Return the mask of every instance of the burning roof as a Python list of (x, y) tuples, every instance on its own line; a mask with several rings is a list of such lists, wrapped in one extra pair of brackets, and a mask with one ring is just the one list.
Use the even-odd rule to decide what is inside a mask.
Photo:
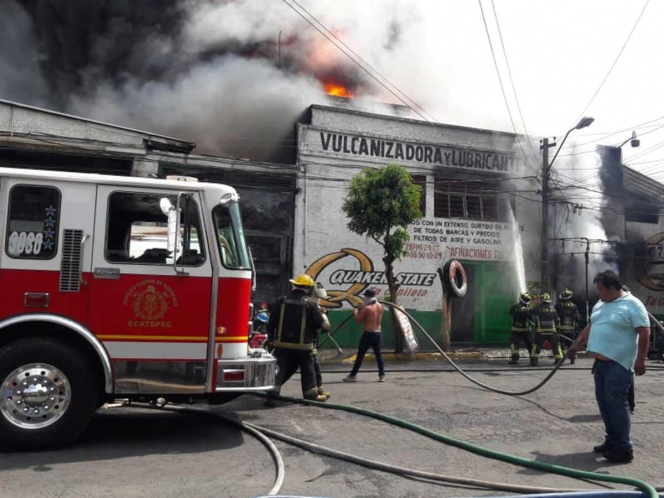
[(390, 50), (396, 42), (399, 22), (396, 11), (373, 25), (369, 34), (352, 17), (337, 19), (338, 28), (325, 13), (332, 3), (316, 3), (321, 22), (331, 30), (324, 36), (280, 2), (268, 0), (168, 0), (136, 2), (129, 0), (91, 0), (84, 2), (53, 0), (7, 0), (0, 24), (0, 97), (122, 125), (147, 129), (196, 141), (199, 151), (265, 160), (283, 160), (283, 152), (294, 149), (293, 123), (308, 105), (328, 102), (327, 95), (349, 98), (377, 95), (377, 84), (348, 57), (350, 47), (339, 49), (329, 39), (374, 39), (368, 47), (381, 46), (381, 51)]

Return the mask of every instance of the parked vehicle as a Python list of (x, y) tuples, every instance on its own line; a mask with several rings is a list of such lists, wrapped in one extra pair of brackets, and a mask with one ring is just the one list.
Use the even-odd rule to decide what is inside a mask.
[(274, 385), (276, 360), (265, 350), (254, 349), (249, 355), (250, 303), (253, 271), (243, 232), (237, 193), (232, 187), (216, 184), (0, 168), (0, 239), (0, 282), (3, 288), (0, 309), (0, 444), (26, 449), (64, 445), (75, 439), (89, 424), (97, 407), (118, 398), (160, 403), (201, 400), (219, 404), (246, 392), (270, 389)]

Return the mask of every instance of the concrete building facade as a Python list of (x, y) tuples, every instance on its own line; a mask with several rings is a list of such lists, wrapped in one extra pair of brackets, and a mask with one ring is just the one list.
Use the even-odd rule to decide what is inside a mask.
[[(398, 117), (372, 114), (339, 108), (313, 105), (298, 127), (299, 200), (296, 211), (294, 267), (310, 274), (323, 283), (332, 297), (323, 303), (330, 311), (333, 323), (346, 317), (352, 306), (361, 302), (361, 293), (368, 287), (374, 288), (380, 298), (386, 294), (387, 285), (383, 272), (383, 249), (377, 243), (349, 231), (346, 218), (341, 209), (351, 178), (365, 168), (396, 164), (405, 167), (423, 191), (422, 209), (424, 217), (408, 228), (410, 237), (405, 257), (395, 263), (395, 272), (400, 283), (399, 300), (438, 340), (441, 326), (442, 286), (437, 271), (446, 260), (453, 258), (463, 261), (469, 283), (467, 296), (452, 302), (452, 341), (458, 344), (484, 344), (504, 342), (509, 325), (508, 310), (527, 281), (538, 278), (537, 271), (525, 276), (519, 257), (521, 231), (537, 233), (540, 227), (537, 215), (539, 211), (534, 180), (524, 172), (528, 169), (516, 135), (485, 130), (434, 124)], [(355, 343), (353, 333), (346, 342), (340, 332), (341, 343)], [(387, 347), (391, 347), (391, 334), (386, 334)], [(514, 197), (515, 188), (520, 192), (520, 198)]]
[[(399, 300), (439, 342), (442, 319), (442, 286), (437, 271), (445, 261), (453, 258), (462, 261), (468, 277), (468, 295), (452, 301), (452, 340), (454, 345), (506, 344), (509, 336), (509, 309), (522, 289), (537, 287), (540, 277), (540, 247), (522, 244), (520, 240), (541, 240), (541, 159), (537, 144), (514, 134), (425, 122), (396, 115), (381, 115), (335, 106), (311, 105), (295, 125), (296, 130), (295, 165), (192, 154), (195, 144), (174, 138), (0, 100), (0, 162), (2, 166), (159, 177), (182, 175), (233, 185), (241, 194), (246, 233), (253, 252), (258, 274), (255, 302), (266, 301), (288, 290), (288, 278), (307, 271), (325, 286), (330, 297), (324, 303), (334, 325), (347, 317), (367, 287), (373, 287), (382, 298), (387, 290), (381, 245), (351, 232), (341, 208), (349, 188), (350, 180), (364, 168), (397, 164), (405, 167), (422, 190), (422, 219), (408, 228), (407, 254), (394, 265), (400, 283)], [(604, 189), (611, 206), (601, 214), (608, 239), (615, 246), (616, 266), (634, 293), (657, 315), (664, 318), (664, 220), (662, 209), (664, 186), (622, 165), (619, 148), (600, 149)], [(336, 336), (341, 345), (356, 346), (358, 327), (348, 323)], [(554, 289), (566, 284), (555, 277), (564, 270), (564, 259), (555, 250), (552, 267)], [(393, 347), (391, 329), (386, 319), (385, 347)]]

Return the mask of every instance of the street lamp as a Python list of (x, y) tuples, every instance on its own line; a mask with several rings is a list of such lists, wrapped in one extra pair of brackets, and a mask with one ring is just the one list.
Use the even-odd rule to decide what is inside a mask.
[(549, 196), (549, 174), (552, 166), (564, 144), (567, 138), (572, 131), (584, 128), (593, 123), (594, 118), (585, 116), (572, 128), (568, 130), (550, 163), (548, 160), (548, 149), (556, 145), (555, 143), (549, 144), (548, 138), (544, 138), (541, 142), (541, 149), (543, 153), (542, 184), (542, 210), (541, 247), (541, 292), (546, 292), (549, 284), (548, 245), (548, 218)]
[(631, 142), (631, 148), (635, 148), (639, 147), (641, 141), (637, 138), (637, 134), (635, 130), (634, 132), (633, 130), (631, 138), (626, 140), (618, 146), (619, 150), (623, 146), (629, 141)]
[(592, 117), (585, 116), (578, 122), (576, 126), (568, 130), (564, 137), (553, 158), (547, 167), (550, 169), (558, 155), (570, 133), (575, 130), (581, 129), (586, 127), (590, 125), (594, 122), (594, 118)]

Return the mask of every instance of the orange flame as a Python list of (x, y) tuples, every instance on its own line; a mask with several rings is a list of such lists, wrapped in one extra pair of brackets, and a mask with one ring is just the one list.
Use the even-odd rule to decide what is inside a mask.
[(327, 94), (340, 97), (351, 98), (351, 95), (348, 89), (344, 86), (340, 84), (334, 83), (324, 83), (324, 88)]

